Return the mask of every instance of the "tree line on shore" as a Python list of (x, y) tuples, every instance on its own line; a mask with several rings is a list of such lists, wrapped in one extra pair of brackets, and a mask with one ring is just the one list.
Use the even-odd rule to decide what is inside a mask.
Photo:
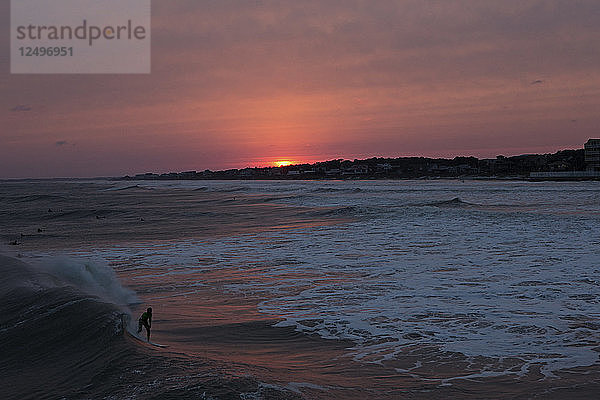
[(212, 179), (217, 180), (240, 179), (398, 179), (478, 177), (487, 178), (527, 178), (531, 172), (547, 171), (552, 172), (585, 170), (584, 149), (577, 150), (564, 150), (551, 154), (530, 154), (507, 157), (500, 155), (493, 159), (479, 159), (475, 157), (465, 157), (459, 156), (452, 159), (417, 157), (406, 157), (390, 158), (376, 157), (360, 160), (350, 160), (338, 159), (310, 164), (299, 164), (277, 167), (254, 167), (216, 171), (209, 170), (161, 173), (148, 173), (122, 177), (123, 180), (199, 180)]

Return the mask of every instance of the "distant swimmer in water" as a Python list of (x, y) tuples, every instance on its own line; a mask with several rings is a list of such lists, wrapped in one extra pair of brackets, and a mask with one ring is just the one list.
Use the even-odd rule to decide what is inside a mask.
[(143, 313), (139, 319), (138, 329), (137, 333), (141, 333), (143, 325), (146, 329), (147, 333), (147, 339), (149, 342), (150, 336), (150, 332), (152, 320), (152, 309), (153, 308), (149, 307), (146, 312)]

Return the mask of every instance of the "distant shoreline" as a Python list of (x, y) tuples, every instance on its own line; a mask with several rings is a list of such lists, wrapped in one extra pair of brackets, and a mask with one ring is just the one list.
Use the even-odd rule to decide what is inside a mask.
[(500, 155), (493, 159), (479, 159), (475, 157), (456, 157), (452, 159), (417, 157), (384, 158), (378, 157), (353, 161), (341, 159), (318, 162), (311, 164), (299, 164), (283, 166), (252, 167), (214, 171), (209, 170), (159, 173), (150, 172), (129, 176), (30, 178), (2, 178), (0, 182), (69, 181), (103, 180), (116, 181), (157, 180), (167, 181), (188, 180), (222, 180), (226, 181), (239, 180), (245, 181), (252, 180), (278, 181), (299, 180), (329, 181), (334, 180), (455, 180), (528, 181), (600, 181), (600, 172), (586, 170), (585, 154), (583, 149), (559, 151), (553, 154), (530, 154), (506, 157)]
[[(130, 181), (130, 182), (139, 181), (263, 181), (267, 182), (306, 181), (324, 182), (339, 181), (375, 181), (379, 180), (398, 181), (441, 181), (445, 180), (450, 181), (512, 181), (535, 182), (549, 181), (562, 182), (593, 181), (600, 181), (600, 176), (596, 177), (580, 177), (568, 178), (556, 177), (540, 178), (524, 176), (520, 177), (509, 176), (503, 177), (484, 176), (446, 177), (434, 177), (426, 176), (424, 177), (407, 178), (397, 177), (374, 177), (352, 178), (250, 178), (169, 178), (128, 178), (124, 177), (104, 178), (89, 178), (93, 180)], [(44, 180), (52, 180), (52, 178), (48, 178)]]
[(10, 183), (11, 182), (36, 182), (59, 181), (65, 182), (70, 181), (126, 181), (130, 182), (141, 181), (269, 181), (277, 181), (281, 182), (290, 181), (320, 181), (324, 182), (339, 181), (372, 181), (379, 180), (402, 181), (440, 181), (444, 180), (451, 181), (515, 181), (532, 182), (553, 181), (557, 182), (600, 181), (600, 177), (565, 178), (559, 177), (548, 177), (546, 178), (507, 176), (500, 177), (490, 176), (438, 177), (425, 176), (425, 177), (406, 178), (398, 177), (373, 177), (351, 178), (332, 178), (328, 177), (322, 178), (196, 178), (192, 179), (174, 178), (146, 178), (124, 177), (85, 177), (87, 178), (76, 177), (70, 178), (66, 177), (54, 178), (10, 178), (0, 179), (0, 182)]
[(254, 167), (216, 171), (206, 170), (200, 172), (194, 171), (159, 173), (147, 173), (114, 178), (120, 180), (274, 180), (282, 181), (291, 180), (431, 180), (441, 179), (462, 180), (511, 180), (534, 181), (569, 181), (600, 180), (600, 172), (585, 171), (585, 157), (583, 148), (576, 150), (563, 150), (553, 154), (531, 154), (507, 157), (499, 155), (494, 159), (479, 159), (475, 157), (456, 157), (452, 159), (416, 157), (354, 159), (354, 161), (339, 159), (309, 164), (300, 164), (284, 166)]

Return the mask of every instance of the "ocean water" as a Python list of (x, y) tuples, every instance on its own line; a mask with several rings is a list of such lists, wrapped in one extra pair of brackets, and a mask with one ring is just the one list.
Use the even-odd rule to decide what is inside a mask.
[[(400, 398), (564, 397), (566, 393), (585, 398), (599, 389), (598, 353), (600, 349), (600, 186), (599, 182), (541, 183), (503, 181), (181, 181), (172, 182), (28, 181), (0, 184), (0, 218), (6, 266), (16, 278), (3, 283), (6, 309), (0, 323), (0, 345), (13, 347), (14, 354), (0, 365), (0, 370), (42, 373), (41, 361), (52, 359), (51, 354), (14, 349), (17, 332), (22, 346), (35, 339), (22, 335), (22, 327), (36, 324), (29, 316), (33, 307), (41, 318), (87, 302), (101, 310), (104, 344), (96, 349), (98, 363), (88, 365), (73, 354), (69, 380), (47, 396), (82, 398), (115, 396), (173, 398)], [(133, 322), (148, 304), (155, 310), (153, 340), (169, 346), (161, 351), (127, 339), (119, 323), (122, 312)], [(13, 296), (17, 286), (49, 294), (34, 306), (27, 293)], [(55, 342), (68, 349), (73, 333), (63, 335), (57, 327)], [(34, 272), (18, 278), (15, 263), (24, 263)], [(90, 336), (97, 323), (78, 316)], [(28, 392), (24, 383), (11, 392), (16, 398)], [(72, 291), (57, 300), (57, 286)], [(16, 362), (21, 356), (32, 364)], [(48, 372), (48, 383), (57, 376)]]

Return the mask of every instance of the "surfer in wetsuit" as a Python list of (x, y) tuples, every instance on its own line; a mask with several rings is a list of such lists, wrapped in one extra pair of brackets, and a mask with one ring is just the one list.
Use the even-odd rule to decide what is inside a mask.
[(146, 329), (147, 333), (147, 339), (149, 343), (150, 336), (150, 332), (152, 320), (152, 309), (153, 308), (149, 307), (146, 312), (143, 313), (139, 319), (138, 329), (137, 333), (141, 333), (143, 325)]

